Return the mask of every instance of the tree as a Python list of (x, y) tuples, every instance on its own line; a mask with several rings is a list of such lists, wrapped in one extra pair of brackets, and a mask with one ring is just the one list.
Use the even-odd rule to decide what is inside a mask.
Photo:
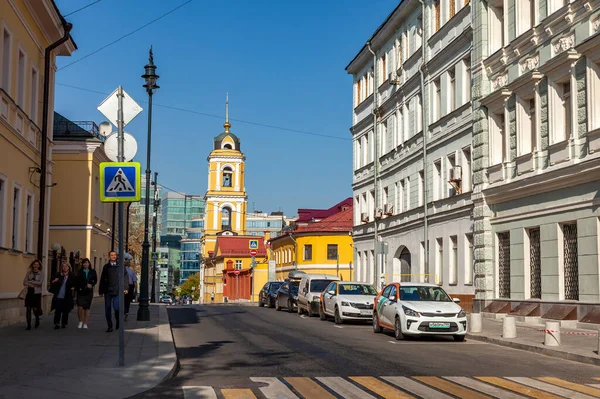
[[(180, 290), (179, 296), (193, 296), (193, 301), (198, 301), (199, 297), (199, 273), (193, 274), (195, 275), (190, 275), (184, 283), (179, 286)], [(194, 287), (194, 289), (191, 288)]]
[(141, 275), (142, 246), (144, 235), (144, 229), (143, 208), (132, 205), (130, 209), (129, 224), (129, 234), (127, 238), (128, 242), (128, 251), (133, 257), (131, 268), (139, 275)]

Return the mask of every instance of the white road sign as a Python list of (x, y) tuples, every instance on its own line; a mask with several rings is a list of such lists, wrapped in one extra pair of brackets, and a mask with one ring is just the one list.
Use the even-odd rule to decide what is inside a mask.
[[(118, 109), (118, 102), (117, 89), (102, 102), (97, 108), (114, 126), (118, 127), (117, 123)], [(141, 106), (138, 104), (123, 89), (123, 112), (124, 126), (133, 120), (142, 110)]]
[[(104, 141), (104, 150), (108, 158), (114, 162), (119, 162), (118, 155), (118, 133), (113, 133)], [(123, 133), (124, 149), (124, 162), (128, 162), (132, 160), (135, 156), (138, 148), (136, 139), (130, 134), (125, 132)]]

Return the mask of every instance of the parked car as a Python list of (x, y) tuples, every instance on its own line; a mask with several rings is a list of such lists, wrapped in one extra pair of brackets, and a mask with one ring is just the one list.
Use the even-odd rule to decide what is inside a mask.
[(385, 329), (393, 330), (397, 341), (405, 336), (442, 335), (452, 335), (455, 341), (464, 341), (467, 330), (467, 323), (466, 312), (457, 304), (461, 301), (457, 298), (452, 299), (442, 288), (434, 284), (414, 283), (391, 283), (385, 287), (376, 299), (376, 305), (373, 311), (373, 331), (378, 333)]
[(373, 286), (369, 284), (361, 282), (357, 282), (336, 281), (330, 283), (322, 293), (320, 316), (321, 320), (327, 320), (328, 317), (333, 317), (336, 324), (341, 324), (347, 320), (370, 320), (373, 316), (373, 309), (377, 292)]
[(160, 300), (161, 303), (170, 304), (172, 304), (172, 298), (170, 296), (166, 295), (164, 296), (162, 296)]
[(286, 308), (288, 312), (292, 313), (297, 303), (299, 281), (286, 281), (278, 288), (277, 295), (275, 305), (275, 309), (278, 311), (282, 309), (282, 308)]
[(319, 314), (320, 304), (320, 296), (324, 289), (333, 281), (339, 281), (338, 277), (332, 275), (320, 274), (305, 274), (300, 281), (297, 304), (297, 310), (298, 314), (307, 313), (309, 317)]
[(277, 291), (284, 282), (278, 281), (272, 281), (266, 283), (261, 290), (259, 294), (259, 307), (264, 307), (265, 305), (270, 308), (275, 307), (276, 300), (277, 296)]

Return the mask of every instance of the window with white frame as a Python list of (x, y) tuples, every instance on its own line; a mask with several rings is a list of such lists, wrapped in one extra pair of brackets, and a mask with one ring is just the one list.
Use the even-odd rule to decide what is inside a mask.
[(401, 213), (405, 211), (406, 211), (405, 200), (405, 184), (404, 180), (402, 180), (397, 184), (399, 196), (398, 212)]
[(469, 55), (467, 58), (463, 59), (463, 68), (464, 74), (462, 86), (462, 98), (464, 99), (463, 104), (469, 103), (471, 100), (471, 59)]
[(470, 192), (472, 189), (471, 175), (472, 173), (472, 162), (471, 147), (469, 146), (462, 149), (462, 164), (461, 189), (462, 193)]
[(31, 90), (30, 97), (30, 119), (38, 126), (38, 111), (39, 103), (38, 105), (39, 98), (38, 93), (39, 95), (39, 74), (37, 68), (34, 66), (32, 66), (31, 71), (31, 79), (30, 86)]
[(528, 94), (518, 97), (517, 106), (517, 123), (518, 127), (517, 132), (517, 154), (519, 156), (531, 153), (537, 146), (536, 140), (537, 134), (536, 107), (535, 92), (528, 92)]
[(569, 3), (569, 0), (547, 0), (548, 14), (549, 15), (557, 11)]
[(503, 163), (506, 159), (506, 142), (505, 119), (505, 110), (503, 106), (495, 111), (489, 112), (489, 124), (490, 142), (489, 146), (490, 152), (490, 165), (495, 165)]
[(402, 106), (402, 118), (403, 140), (405, 141), (407, 140), (413, 135), (411, 130), (410, 119), (410, 102), (405, 102)]
[(422, 125), (422, 96), (420, 92), (416, 97), (416, 106), (415, 119), (416, 133), (417, 133), (421, 132), (423, 128)]
[(368, 163), (369, 163), (373, 162), (375, 158), (374, 147), (374, 131), (370, 131), (366, 134), (368, 134), (368, 155), (369, 153), (368, 159)]
[[(367, 193), (363, 193), (362, 195), (361, 212), (361, 213), (365, 213), (368, 214), (370, 205), (367, 198)], [(362, 219), (362, 216), (361, 217)]]
[(396, 127), (397, 141), (397, 145), (399, 145), (403, 144), (405, 139), (404, 136), (404, 123), (402, 110), (403, 106), (400, 106), (396, 112)]
[(379, 139), (380, 137), (379, 143), (379, 147), (381, 150), (379, 156), (386, 154), (387, 150), (387, 146), (388, 124), (388, 120), (385, 120), (381, 125)]
[(402, 213), (402, 209), (400, 205), (400, 203), (402, 196), (401, 191), (401, 187), (399, 181), (394, 184), (395, 191), (394, 189), (394, 213), (397, 214)]
[(573, 99), (571, 93), (571, 85), (570, 74), (549, 84), (549, 112), (551, 124), (550, 127), (550, 144), (561, 142), (569, 138), (572, 132), (573, 114)]
[(33, 230), (34, 208), (33, 194), (28, 193), (26, 199), (26, 207), (25, 230), (25, 253), (33, 253)]
[(458, 241), (457, 236), (451, 236), (449, 244), (450, 244), (450, 248), (449, 271), (449, 284), (454, 285), (458, 283)]
[(516, 36), (520, 35), (527, 31), (536, 25), (536, 14), (537, 0), (520, 0), (515, 3), (516, 11), (515, 15), (516, 17)]
[(361, 167), (367, 165), (369, 162), (369, 157), (368, 150), (369, 146), (368, 133), (362, 136), (361, 141), (361, 156), (362, 160), (361, 163)]
[(374, 218), (375, 202), (375, 191), (373, 190), (371, 190), (369, 194), (369, 211), (368, 209), (369, 214), (369, 218)]
[(361, 139), (363, 138), (357, 138), (354, 143), (355, 150), (355, 170), (359, 169), (362, 165), (361, 160), (362, 162), (362, 156)]
[(354, 105), (358, 105), (361, 103), (362, 99), (362, 77), (358, 79), (357, 80), (355, 84), (356, 96), (356, 104)]
[[(447, 19), (451, 19), (456, 13), (456, 2), (457, 0), (448, 0), (449, 6), (449, 18)], [(457, 1), (461, 2), (460, 1), (460, 0)]]
[(447, 155), (447, 165), (446, 182), (445, 186), (446, 188), (446, 192), (449, 194), (446, 196), (450, 197), (456, 195), (456, 191), (454, 187), (449, 183), (452, 179), (452, 175), (454, 172), (455, 174), (454, 169), (456, 166), (456, 155), (454, 152)]
[(443, 180), (442, 169), (442, 164), (441, 159), (439, 159), (433, 163), (433, 199), (438, 200), (442, 199), (442, 184)]
[(454, 69), (450, 69), (447, 73), (448, 73), (448, 114), (456, 109), (456, 98), (455, 100), (456, 92), (456, 84), (455, 73)]
[(433, 32), (437, 32), (440, 29), (441, 25), (441, 0), (435, 0), (433, 3)]
[(473, 253), (474, 249), (473, 244), (473, 234), (467, 233), (469, 234), (465, 234), (465, 263), (464, 261), (465, 269), (465, 273), (464, 277), (465, 281), (465, 284), (473, 284), (474, 261), (474, 257)]
[(423, 204), (424, 198), (424, 172), (425, 171), (421, 170), (418, 175), (418, 206), (422, 206), (424, 203)]
[(410, 195), (410, 177), (406, 177), (404, 181), (403, 188), (404, 194), (405, 200), (404, 198), (405, 208), (404, 208), (407, 212), (410, 208), (411, 210)]
[(432, 96), (433, 94), (433, 106), (432, 113), (433, 111), (432, 119), (433, 123), (441, 118), (441, 103), (442, 99), (441, 88), (441, 80), (439, 77), (433, 81), (432, 89), (433, 91)]
[(388, 120), (389, 120), (388, 129), (389, 141), (391, 144), (391, 148), (388, 150), (392, 150), (396, 148), (398, 144), (397, 139), (397, 119), (396, 112), (394, 111)]
[(2, 88), (10, 95), (11, 72), (12, 58), (11, 56), (12, 52), (12, 35), (5, 26), (4, 26), (2, 37), (2, 75), (0, 83)]
[(587, 79), (588, 85), (587, 90), (588, 102), (587, 100), (588, 112), (589, 131), (595, 130), (600, 128), (600, 60), (595, 61), (588, 58), (587, 61)]
[(388, 204), (388, 187), (384, 187), (382, 191), (382, 203), (384, 206)]
[(379, 85), (383, 84), (387, 79), (387, 59), (385, 51), (381, 56), (380, 59), (380, 64), (381, 70), (380, 68), (381, 73), (381, 77), (379, 82)]
[(12, 215), (11, 219), (12, 223), (11, 230), (11, 249), (16, 250), (20, 250), (21, 246), (20, 240), (21, 220), (21, 190), (20, 186), (14, 186), (13, 189)]
[(0, 174), (0, 248), (3, 248), (5, 244), (6, 220), (6, 210), (5, 212), (7, 201), (7, 178)]
[(504, 0), (490, 0), (488, 3), (488, 32), (489, 49), (490, 55), (505, 46), (504, 12)]
[(443, 243), (443, 238), (436, 238), (436, 250), (435, 265), (436, 283), (441, 285), (443, 282), (443, 260), (444, 256), (443, 252), (444, 248)]
[(17, 67), (17, 104), (23, 109), (25, 109), (25, 99), (26, 77), (26, 65), (27, 63), (26, 56), (23, 50), (19, 48), (18, 52)]

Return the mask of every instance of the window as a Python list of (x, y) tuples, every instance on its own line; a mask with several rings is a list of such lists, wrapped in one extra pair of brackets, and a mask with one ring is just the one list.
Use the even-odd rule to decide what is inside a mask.
[(434, 162), (433, 191), (433, 197), (434, 201), (437, 200), (442, 199), (442, 168), (441, 159)]
[(517, 117), (518, 128), (517, 131), (517, 155), (519, 156), (531, 153), (536, 146), (536, 104), (535, 97), (528, 97), (526, 98), (520, 98), (518, 102)]
[(488, 3), (488, 15), (489, 19), (488, 23), (489, 29), (489, 38), (490, 54), (494, 53), (498, 50), (503, 47), (505, 42), (504, 37), (504, 7), (503, 0), (490, 0)]
[(12, 220), (11, 237), (11, 248), (14, 250), (20, 250), (20, 242), (21, 204), (20, 205), (21, 197), (21, 191), (19, 187), (14, 187), (13, 192)]
[(328, 244), (327, 247), (327, 259), (330, 260), (337, 260), (338, 258), (338, 245), (336, 244)]
[(474, 261), (473, 234), (466, 234), (465, 237), (465, 274), (464, 279), (465, 277), (465, 284), (473, 284), (474, 265)]
[(25, 89), (26, 85), (25, 81), (26, 59), (25, 53), (19, 48), (18, 55), (18, 61), (17, 80), (18, 84), (17, 89), (17, 104), (24, 110), (25, 98)]
[(240, 270), (242, 269), (243, 265), (243, 264), (242, 260), (236, 260), (235, 263), (235, 269)]
[(589, 116), (588, 114), (589, 128), (591, 131), (600, 128), (600, 64), (589, 59), (587, 61), (588, 65), (587, 72), (588, 70), (587, 80), (588, 84), (587, 91), (588, 96), (587, 101)]
[(456, 157), (455, 153), (452, 153), (447, 156), (447, 173), (446, 184), (448, 196), (449, 197), (456, 195), (456, 189), (449, 183), (452, 178), (452, 174), (454, 173), (454, 169), (456, 166)]
[(384, 187), (383, 189), (383, 193), (382, 204), (387, 205), (389, 203), (388, 200), (388, 187)]
[(511, 289), (510, 280), (511, 273), (510, 266), (510, 232), (505, 232), (497, 234), (498, 242), (498, 270), (499, 298), (510, 298)]
[(443, 238), (436, 238), (436, 252), (435, 269), (435, 273), (436, 283), (441, 285), (443, 282)]
[(231, 210), (229, 207), (225, 207), (222, 209), (221, 216), (221, 226), (222, 230), (231, 230)]
[(463, 93), (463, 98), (466, 100), (462, 103), (465, 104), (471, 101), (471, 60), (469, 56), (463, 60), (463, 64), (464, 76), (462, 87)]
[(379, 139), (380, 137), (379, 143), (379, 147), (381, 151), (379, 155), (380, 156), (386, 153), (386, 146), (388, 130), (388, 122), (387, 120), (380, 124), (382, 125), (381, 126), (380, 132)]
[(441, 25), (441, 17), (440, 0), (436, 0), (434, 3), (434, 32), (436, 32), (440, 29)]
[(571, 87), (570, 82), (566, 82), (562, 84), (562, 106), (564, 110), (564, 139), (568, 139), (571, 135), (572, 116), (571, 101)]
[(422, 169), (420, 172), (419, 170), (418, 187), (418, 206), (422, 206), (424, 203), (424, 172)]
[(456, 0), (449, 0), (449, 18), (452, 18), (456, 13)]
[(579, 300), (579, 281), (578, 258), (578, 248), (577, 223), (567, 224), (562, 226), (563, 240), (563, 255), (564, 283), (564, 300)]
[(441, 83), (440, 78), (437, 78), (433, 83), (433, 91), (434, 89), (433, 98), (434, 102), (433, 107), (433, 120), (434, 122), (441, 118)]
[(232, 187), (232, 169), (229, 167), (225, 167), (223, 170), (223, 182), (222, 186), (225, 187)]
[(12, 37), (9, 31), (5, 29), (3, 30), (2, 51), (2, 75), (1, 84), (3, 89), (10, 95), (11, 69), (11, 64), (12, 56), (11, 58), (12, 46)]
[(401, 145), (403, 144), (405, 139), (404, 134), (404, 122), (402, 110), (401, 106), (397, 111), (396, 122), (397, 144), (397, 145)]
[(405, 204), (405, 208), (404, 208), (407, 212), (410, 208), (410, 179), (408, 176), (404, 181), (403, 188), (405, 200), (404, 199)]
[(38, 72), (36, 68), (32, 66), (31, 73), (31, 84), (30, 107), (30, 119), (32, 119), (34, 123), (38, 124), (37, 119), (38, 112), (38, 108), (39, 104), (38, 103), (39, 81)]
[(528, 229), (529, 249), (529, 258), (530, 280), (530, 298), (536, 298), (541, 299), (541, 253), (540, 232), (539, 228)]
[(415, 120), (416, 130), (415, 134), (421, 132), (422, 130), (422, 97), (419, 93), (416, 97), (416, 101)]
[(357, 79), (356, 86), (356, 103), (357, 105), (361, 103), (361, 92), (362, 88), (361, 86), (362, 82), (362, 78), (358, 80)]
[(449, 284), (457, 284), (458, 280), (458, 243), (457, 236), (450, 236), (450, 251), (451, 251), (450, 255), (449, 276)]
[(32, 194), (27, 194), (26, 203), (26, 219), (25, 230), (26, 228), (25, 235), (25, 253), (32, 253), (33, 249), (32, 241), (33, 237), (33, 229), (34, 207), (34, 203)]
[(308, 244), (304, 245), (304, 260), (312, 260), (312, 246), (311, 244)]
[(462, 149), (462, 170), (461, 183), (462, 193), (468, 192), (472, 190), (471, 181), (472, 168), (471, 151), (471, 146)]
[(505, 127), (505, 113), (503, 109), (498, 112), (491, 112), (489, 117), (490, 143), (490, 164), (495, 165), (503, 163), (506, 159), (506, 150)]
[(449, 70), (448, 73), (449, 84), (448, 89), (448, 98), (449, 106), (448, 113), (449, 113), (455, 110), (456, 106), (455, 96), (456, 94), (455, 88), (456, 86), (455, 71), (453, 70)]
[(6, 179), (0, 174), (0, 248), (4, 247), (5, 243), (4, 234), (5, 236), (5, 221), (6, 223), (5, 215), (6, 195), (7, 190)]
[(381, 84), (387, 80), (387, 70), (386, 55), (384, 52), (381, 57), (381, 76), (382, 76), (380, 84)]

